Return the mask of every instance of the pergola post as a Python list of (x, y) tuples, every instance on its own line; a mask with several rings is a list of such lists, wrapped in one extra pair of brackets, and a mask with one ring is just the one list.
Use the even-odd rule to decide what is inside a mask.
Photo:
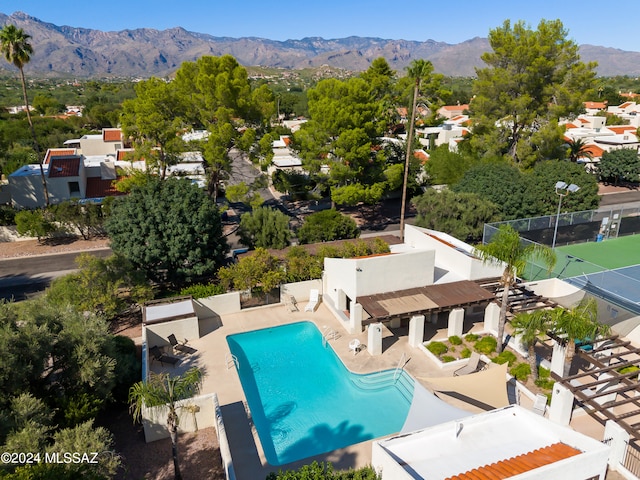
[(409, 324), (409, 331), (408, 342), (410, 346), (414, 347), (418, 347), (423, 344), (424, 340), (424, 333), (425, 315), (417, 315), (412, 317), (411, 318)]

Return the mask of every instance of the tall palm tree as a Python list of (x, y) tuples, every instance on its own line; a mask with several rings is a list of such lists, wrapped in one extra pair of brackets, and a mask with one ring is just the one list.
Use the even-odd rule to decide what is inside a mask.
[(581, 138), (578, 138), (573, 140), (568, 143), (568, 157), (571, 162), (577, 162), (581, 158), (586, 158), (591, 159), (594, 157), (589, 150), (589, 146), (585, 140)]
[(538, 368), (535, 350), (535, 346), (541, 336), (550, 330), (552, 324), (550, 310), (537, 310), (531, 313), (525, 312), (520, 312), (512, 319), (511, 324), (514, 329), (514, 333), (519, 336), (527, 347), (529, 356), (528, 359), (534, 381), (539, 379)]
[(49, 196), (43, 164), (44, 159), (41, 154), (35, 131), (31, 117), (24, 73), (24, 67), (30, 60), (33, 49), (28, 40), (32, 37), (14, 25), (9, 24), (4, 26), (0, 31), (0, 48), (6, 60), (15, 66), (19, 69), (22, 88), (28, 122), (33, 141), (33, 145), (39, 162), (45, 200), (45, 204), (49, 206)]
[(406, 203), (407, 188), (409, 169), (409, 165), (412, 153), (412, 146), (414, 131), (415, 115), (418, 96), (422, 80), (431, 74), (433, 70), (433, 66), (431, 62), (423, 59), (418, 59), (412, 61), (407, 70), (409, 77), (414, 80), (414, 86), (412, 108), (410, 113), (405, 162), (402, 196), (400, 222), (400, 237), (402, 242), (404, 239), (404, 230)]
[(500, 282), (503, 287), (498, 327), (498, 353), (503, 351), (503, 341), (510, 290), (524, 270), (528, 260), (534, 258), (542, 262), (551, 271), (555, 265), (556, 259), (554, 251), (546, 246), (535, 243), (524, 245), (518, 233), (509, 224), (504, 224), (499, 229), (488, 244), (477, 246), (474, 250), (475, 254), (485, 263), (492, 264), (504, 264), (504, 270)]
[(179, 467), (177, 452), (177, 448), (179, 416), (177, 402), (197, 395), (200, 391), (204, 374), (200, 369), (193, 367), (181, 375), (173, 376), (167, 373), (151, 373), (146, 382), (142, 381), (135, 384), (130, 388), (129, 395), (130, 410), (135, 421), (140, 420), (144, 407), (156, 407), (167, 414), (167, 426), (171, 437), (174, 468), (174, 478), (178, 480), (182, 479)]
[(563, 339), (567, 347), (563, 372), (564, 377), (569, 376), (574, 356), (576, 352), (577, 342), (586, 340), (591, 341), (595, 341), (598, 336), (606, 336), (610, 334), (610, 326), (598, 322), (598, 307), (597, 302), (593, 297), (584, 299), (574, 307), (570, 308), (557, 307), (551, 311), (552, 331)]

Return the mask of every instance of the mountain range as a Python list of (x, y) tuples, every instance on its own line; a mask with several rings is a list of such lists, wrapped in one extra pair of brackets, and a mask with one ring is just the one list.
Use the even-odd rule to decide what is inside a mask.
[[(16, 12), (10, 15), (0, 13), (0, 25), (14, 24), (30, 35), (34, 53), (25, 70), (32, 75), (53, 76), (65, 76), (83, 78), (168, 76), (185, 61), (193, 61), (204, 55), (220, 56), (226, 54), (233, 55), (241, 65), (297, 69), (318, 67), (324, 65), (355, 71), (365, 71), (376, 57), (384, 57), (393, 69), (401, 71), (414, 59), (429, 59), (437, 72), (450, 76), (474, 76), (476, 67), (482, 67), (481, 54), (490, 50), (488, 39), (477, 37), (458, 44), (451, 44), (429, 40), (423, 42), (354, 36), (340, 39), (327, 39), (313, 37), (297, 40), (277, 41), (253, 37), (233, 38), (190, 32), (180, 27), (162, 30), (144, 28), (108, 32), (97, 30), (53, 25), (21, 12)], [(640, 76), (640, 53), (584, 44), (579, 47), (582, 61), (598, 61), (597, 73), (601, 76), (627, 75)], [(0, 62), (0, 70), (12, 69), (7, 62)]]

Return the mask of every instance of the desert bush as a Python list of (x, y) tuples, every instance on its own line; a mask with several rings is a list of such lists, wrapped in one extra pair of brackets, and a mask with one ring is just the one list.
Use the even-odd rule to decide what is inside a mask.
[(459, 336), (455, 336), (455, 335), (448, 338), (449, 342), (453, 345), (460, 345), (462, 344), (462, 340)]
[(479, 340), (475, 343), (474, 347), (477, 352), (487, 355), (492, 353), (496, 351), (497, 341), (495, 337), (491, 336), (484, 336)]
[(434, 341), (425, 346), (430, 352), (439, 357), (440, 356), (448, 352), (448, 347), (443, 343), (438, 341)]
[(441, 357), (442, 362), (444, 363), (448, 363), (456, 360), (456, 358), (450, 355), (445, 355)]
[(492, 362), (499, 364), (509, 363), (508, 364), (509, 367), (513, 366), (513, 365), (517, 359), (516, 355), (513, 352), (505, 350), (498, 355), (492, 359)]
[(528, 377), (531, 373), (530, 365), (527, 363), (519, 363), (514, 366), (510, 369), (509, 373), (519, 381), (522, 382), (527, 382)]

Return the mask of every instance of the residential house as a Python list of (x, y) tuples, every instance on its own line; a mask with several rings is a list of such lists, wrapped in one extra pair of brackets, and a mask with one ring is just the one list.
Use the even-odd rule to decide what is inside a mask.
[(607, 101), (601, 102), (587, 101), (583, 103), (585, 110), (586, 115), (596, 115), (601, 112), (605, 111), (607, 108)]
[(456, 105), (451, 105), (443, 106), (436, 111), (441, 116), (447, 119), (451, 119), (457, 116), (465, 115), (465, 112), (469, 110), (469, 104), (460, 104)]

